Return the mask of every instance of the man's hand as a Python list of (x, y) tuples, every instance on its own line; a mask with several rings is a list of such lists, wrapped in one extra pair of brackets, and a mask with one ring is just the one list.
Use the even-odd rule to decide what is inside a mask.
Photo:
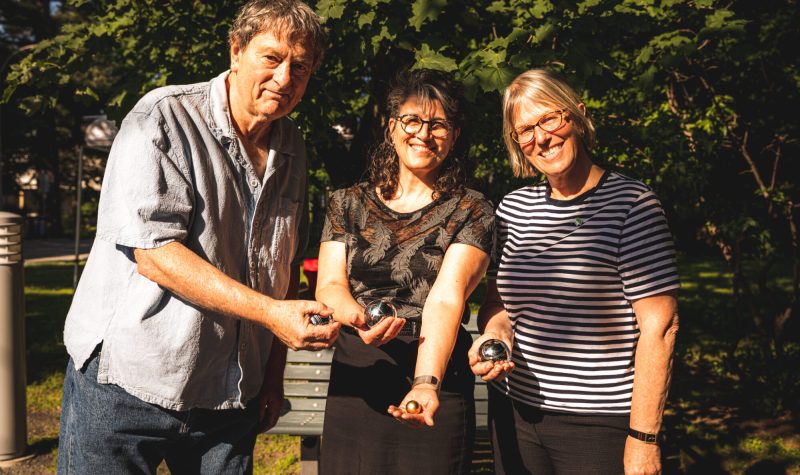
[(258, 432), (263, 433), (275, 426), (280, 416), (284, 397), (283, 386), (282, 381), (277, 384), (264, 385), (258, 396), (259, 410), (259, 427)]
[[(486, 333), (475, 340), (468, 352), (468, 357), (471, 370), (475, 375), (480, 377), (485, 381), (498, 380), (502, 380), (512, 371), (515, 366), (513, 362), (505, 360), (501, 361), (481, 361), (478, 351), (482, 343), (490, 339), (497, 338), (496, 334), (490, 333)], [(501, 340), (506, 344), (508, 348), (512, 348), (509, 341)]]
[(284, 301), (272, 300), (266, 308), (263, 323), (278, 338), (289, 348), (295, 350), (317, 350), (331, 347), (338, 336), (341, 324), (334, 321), (327, 325), (313, 325), (310, 320), (311, 315), (317, 314), (327, 318), (333, 314), (333, 310), (321, 303), (315, 301), (297, 300), (288, 300)]
[(647, 444), (631, 437), (627, 437), (624, 454), (624, 470), (626, 475), (652, 475), (661, 473), (661, 455), (659, 446), (656, 444)]

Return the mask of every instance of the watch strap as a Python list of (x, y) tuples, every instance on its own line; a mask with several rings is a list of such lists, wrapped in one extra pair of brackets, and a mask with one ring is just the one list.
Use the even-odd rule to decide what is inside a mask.
[(658, 444), (658, 433), (649, 433), (638, 431), (634, 429), (629, 427), (628, 431), (628, 435), (647, 444)]
[(438, 391), (439, 387), (439, 382), (438, 378), (432, 375), (422, 375), (414, 377), (411, 387), (413, 388), (418, 385), (425, 384), (430, 384), (435, 386)]

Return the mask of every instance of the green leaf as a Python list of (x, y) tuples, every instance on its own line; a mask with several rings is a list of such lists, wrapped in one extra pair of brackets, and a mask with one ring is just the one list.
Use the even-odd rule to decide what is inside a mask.
[(371, 43), (373, 47), (373, 54), (377, 54), (380, 50), (382, 41), (385, 39), (391, 41), (395, 40), (396, 36), (395, 34), (389, 32), (387, 25), (383, 25), (379, 34), (372, 36)]
[(653, 47), (648, 45), (644, 47), (640, 50), (638, 55), (637, 55), (635, 60), (637, 64), (643, 64), (648, 62), (653, 52)]
[(711, 14), (706, 17), (706, 27), (711, 28), (721, 28), (724, 26), (728, 19), (734, 16), (734, 12), (724, 9), (717, 9)]
[(412, 6), (412, 16), (409, 21), (409, 24), (414, 27), (416, 31), (420, 31), (422, 25), (428, 21), (433, 21), (437, 19), (439, 15), (447, 4), (447, 0), (415, 0)]
[(359, 28), (363, 28), (364, 26), (372, 24), (374, 20), (376, 15), (376, 11), (370, 11), (370, 12), (360, 15), (357, 22)]
[[(476, 69), (474, 73), (477, 78), (481, 88), (486, 92), (497, 91), (503, 91), (510, 82), (515, 78), (517, 73), (509, 66), (505, 63), (501, 62), (497, 62), (493, 64), (488, 64), (482, 68)], [(503, 52), (503, 57), (506, 55)]]
[(456, 61), (450, 58), (432, 50), (430, 48), (427, 44), (423, 44), (420, 50), (417, 51), (415, 55), (416, 62), (414, 69), (426, 68), (446, 71), (447, 72), (451, 72), (458, 69)]
[(100, 99), (96, 92), (91, 88), (91, 87), (87, 86), (82, 89), (79, 89), (75, 91), (75, 95), (80, 96), (87, 96), (97, 101), (100, 101)]
[(330, 19), (334, 20), (342, 18), (345, 8), (346, 0), (321, 0), (317, 5), (317, 13), (327, 20)]

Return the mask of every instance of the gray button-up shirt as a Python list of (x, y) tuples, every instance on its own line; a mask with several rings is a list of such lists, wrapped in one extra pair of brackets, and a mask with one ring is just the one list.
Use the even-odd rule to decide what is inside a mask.
[(290, 263), (301, 247), (307, 222), (305, 149), (301, 134), (291, 120), (283, 117), (272, 124), (267, 170), (262, 180), (257, 176), (232, 126), (225, 83), (227, 72), (207, 83), (160, 88), (147, 94), (126, 117), (115, 140), (107, 164), (99, 206), (97, 236), (66, 320), (64, 341), (76, 367), (82, 367), (98, 344), (102, 343), (98, 382), (115, 384), (144, 401), (172, 410), (241, 408), (258, 393), (262, 383), (273, 336), (263, 327), (203, 310), (173, 294), (138, 273), (133, 256), (134, 248), (149, 249), (177, 240), (234, 279), (275, 298), (284, 298), (289, 285)]

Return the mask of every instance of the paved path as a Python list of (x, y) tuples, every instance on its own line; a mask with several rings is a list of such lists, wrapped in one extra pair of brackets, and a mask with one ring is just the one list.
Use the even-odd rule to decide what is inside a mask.
[[(75, 255), (75, 246), (74, 239), (70, 238), (51, 238), (49, 239), (29, 239), (23, 241), (23, 257), (26, 263), (65, 261), (74, 261)], [(79, 248), (79, 255), (80, 259), (86, 259), (94, 239), (82, 239)]]

